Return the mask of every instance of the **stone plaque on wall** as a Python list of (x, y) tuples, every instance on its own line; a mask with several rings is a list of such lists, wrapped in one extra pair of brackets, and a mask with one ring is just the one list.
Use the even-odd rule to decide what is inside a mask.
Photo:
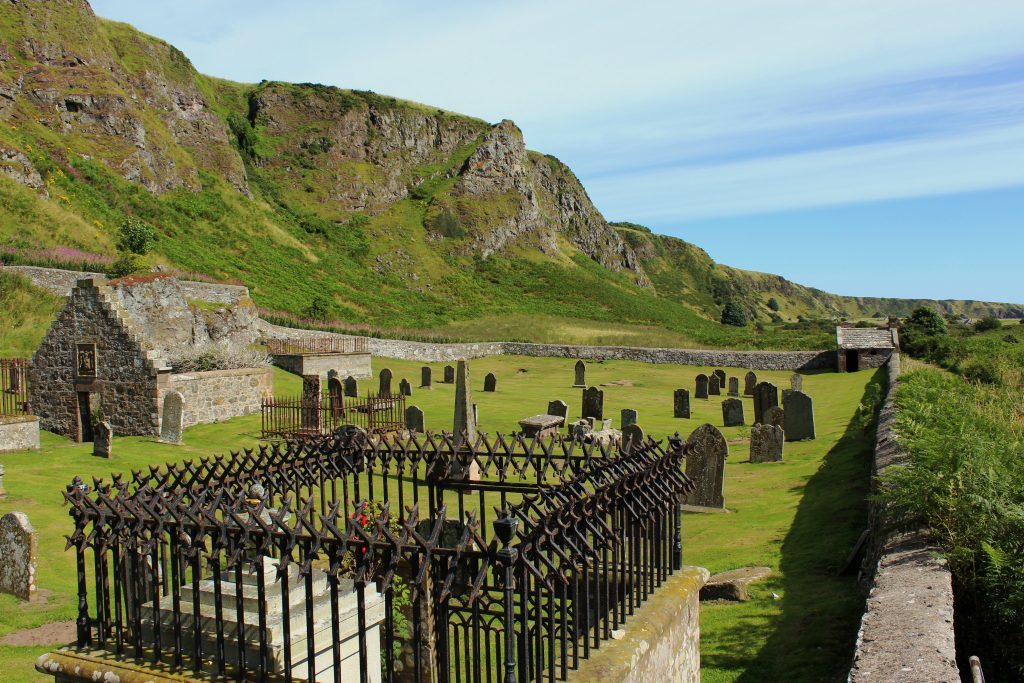
[(82, 377), (96, 377), (97, 373), (97, 363), (96, 344), (92, 343), (78, 343), (76, 346), (76, 356), (75, 367), (76, 375)]

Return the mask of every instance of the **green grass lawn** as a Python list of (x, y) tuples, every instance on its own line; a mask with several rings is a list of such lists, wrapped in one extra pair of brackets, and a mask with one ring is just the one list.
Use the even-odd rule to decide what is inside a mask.
[[(725, 498), (731, 514), (687, 515), (684, 520), (684, 561), (718, 571), (746, 565), (768, 565), (775, 573), (769, 581), (754, 588), (750, 603), (702, 605), (702, 657), (704, 681), (828, 680), (847, 666), (862, 605), (853, 579), (834, 575), (866, 523), (865, 499), (871, 440), (846, 429), (872, 376), (864, 374), (811, 373), (804, 376), (804, 388), (815, 400), (818, 440), (787, 445), (783, 464), (747, 464), (749, 427), (723, 428), (732, 450), (726, 469)], [(260, 417), (256, 415), (185, 430), (184, 446), (163, 445), (150, 438), (116, 438), (114, 458), (108, 461), (92, 458), (89, 447), (44, 433), (42, 451), (2, 454), (8, 498), (0, 502), (0, 514), (16, 509), (26, 512), (40, 533), (39, 586), (49, 594), (45, 603), (23, 604), (10, 596), (0, 595), (0, 637), (10, 632), (75, 617), (74, 557), (64, 551), (64, 535), (72, 529), (60, 496), (64, 486), (76, 474), (86, 479), (184, 458), (221, 453), (258, 443)], [(517, 429), (517, 419), (545, 411), (549, 400), (562, 399), (570, 404), (570, 417), (579, 415), (581, 390), (572, 388), (573, 359), (497, 357), (470, 361), (473, 385), (482, 431), (507, 433)], [(693, 389), (695, 375), (710, 369), (610, 361), (587, 363), (589, 384), (621, 383), (605, 387), (605, 414), (617, 424), (621, 408), (635, 408), (647, 433), (659, 439), (678, 430), (685, 436), (703, 422), (721, 425), (721, 397), (693, 402), (693, 419), (672, 419), (672, 391), (679, 387)], [(424, 409), (428, 429), (450, 429), (455, 386), (436, 383), (431, 390), (418, 389), (421, 363), (374, 358), (375, 372), (386, 366), (394, 370), (394, 387), (403, 376), (414, 385), (410, 402)], [(0, 668), (10, 682), (45, 680), (32, 669), (34, 658), (51, 648), (0, 646)], [(299, 393), (299, 378), (275, 370), (276, 391), (281, 394)], [(497, 393), (482, 393), (483, 377), (490, 371), (497, 376)], [(788, 387), (788, 372), (763, 372), (758, 376)], [(743, 399), (748, 423), (752, 416), (752, 401)], [(374, 379), (361, 381), (360, 392), (377, 385)], [(435, 379), (441, 377), (444, 363), (432, 364)], [(725, 369), (740, 377), (745, 371)]]

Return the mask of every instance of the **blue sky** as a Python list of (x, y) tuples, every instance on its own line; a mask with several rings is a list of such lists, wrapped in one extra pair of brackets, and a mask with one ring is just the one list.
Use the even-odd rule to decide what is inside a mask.
[(204, 73), (252, 83), (264, 79), (318, 82), (391, 94), (495, 121), (510, 117), (523, 129), (529, 147), (556, 155), (577, 172), (596, 204), (610, 220), (631, 220), (694, 242), (724, 264), (781, 274), (794, 281), (842, 294), (1024, 301), (1024, 279), (1015, 275), (1024, 245), (1024, 2), (1017, 0), (926, 0), (655, 2), (571, 1), (338, 2), (331, 0), (177, 0), (173, 3), (93, 0), (97, 14), (133, 24), (180, 47)]

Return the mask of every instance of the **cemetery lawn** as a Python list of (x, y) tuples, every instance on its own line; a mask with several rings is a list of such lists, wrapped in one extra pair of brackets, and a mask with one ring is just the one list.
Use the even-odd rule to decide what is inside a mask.
[[(766, 565), (774, 570), (771, 579), (752, 587), (752, 599), (745, 604), (701, 604), (703, 681), (821, 681), (843, 676), (848, 667), (863, 603), (854, 578), (836, 575), (866, 524), (866, 503), (872, 439), (861, 426), (851, 424), (869, 384), (880, 380), (878, 373), (813, 372), (804, 375), (804, 389), (815, 401), (817, 440), (786, 444), (784, 463), (747, 464), (749, 427), (722, 428), (730, 443), (725, 485), (726, 514), (686, 514), (683, 521), (684, 562), (717, 572), (743, 566)], [(0, 595), (0, 671), (9, 683), (47, 680), (33, 670), (33, 661), (57, 643), (17, 646), (1, 644), (5, 635), (53, 622), (73, 620), (76, 614), (74, 557), (64, 551), (64, 536), (72, 529), (60, 492), (75, 474), (86, 480), (175, 460), (227, 452), (258, 444), (260, 417), (255, 415), (185, 430), (185, 446), (164, 445), (149, 437), (115, 438), (112, 460), (94, 459), (90, 448), (44, 432), (42, 451), (1, 454), (8, 497), (0, 502), (0, 514), (15, 510), (25, 511), (40, 534), (38, 585), (46, 599), (24, 605), (10, 595)], [(483, 432), (511, 432), (522, 417), (544, 412), (549, 399), (569, 402), (570, 418), (579, 415), (581, 392), (571, 387), (574, 359), (495, 357), (470, 361), (473, 389)], [(587, 363), (588, 384), (605, 385), (605, 414), (618, 426), (619, 410), (629, 407), (638, 410), (640, 426), (658, 439), (678, 431), (685, 436), (705, 421), (722, 427), (721, 397), (692, 401), (693, 419), (672, 419), (672, 391), (681, 387), (693, 390), (695, 376), (706, 368), (610, 361)], [(431, 390), (418, 389), (421, 363), (374, 358), (375, 373), (385, 366), (394, 370), (394, 387), (403, 376), (414, 385), (410, 402), (424, 409), (427, 429), (451, 429), (454, 385), (438, 384), (444, 364), (431, 364), (436, 382)], [(300, 379), (275, 369), (275, 393), (294, 395), (300, 391)], [(788, 388), (789, 372), (759, 372), (758, 377)], [(497, 377), (497, 393), (482, 393), (483, 376), (492, 371)], [(743, 398), (747, 422), (752, 419), (752, 400)], [(360, 380), (360, 392), (377, 385), (375, 380)], [(727, 374), (742, 377), (745, 371), (726, 368)]]

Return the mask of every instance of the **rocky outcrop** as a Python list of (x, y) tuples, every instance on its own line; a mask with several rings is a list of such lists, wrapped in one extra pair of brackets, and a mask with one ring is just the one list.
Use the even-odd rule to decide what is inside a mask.
[(17, 150), (7, 148), (0, 145), (0, 173), (26, 186), (35, 190), (45, 197), (49, 196), (45, 183), (26, 155)]

